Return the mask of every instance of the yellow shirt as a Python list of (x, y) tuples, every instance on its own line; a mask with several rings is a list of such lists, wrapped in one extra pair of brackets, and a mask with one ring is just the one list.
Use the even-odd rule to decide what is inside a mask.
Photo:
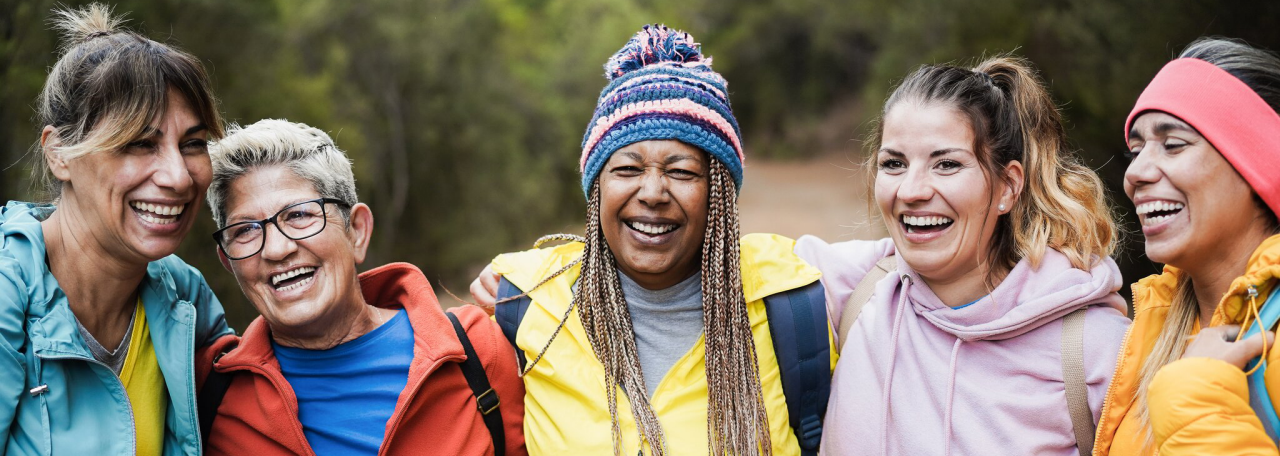
[(120, 379), (125, 388), (129, 398), (134, 420), (136, 443), (136, 454), (147, 456), (163, 454), (163, 441), (168, 397), (166, 384), (158, 363), (149, 331), (143, 306), (140, 298), (135, 313), (129, 349), (120, 372)]

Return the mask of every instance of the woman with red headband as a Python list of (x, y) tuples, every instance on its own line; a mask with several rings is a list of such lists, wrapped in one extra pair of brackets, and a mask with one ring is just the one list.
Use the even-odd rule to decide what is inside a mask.
[(1267, 370), (1256, 358), (1280, 362), (1280, 355), (1263, 340), (1280, 316), (1280, 304), (1268, 304), (1280, 272), (1280, 151), (1280, 57), (1229, 39), (1200, 39), (1160, 71), (1139, 98), (1126, 123), (1125, 133), (1132, 161), (1125, 174), (1124, 189), (1136, 206), (1149, 259), (1166, 264), (1162, 273), (1141, 280), (1133, 286), (1134, 321), (1121, 353), (1099, 422), (1095, 454), (1277, 454), (1275, 405), (1280, 405), (1280, 369)]

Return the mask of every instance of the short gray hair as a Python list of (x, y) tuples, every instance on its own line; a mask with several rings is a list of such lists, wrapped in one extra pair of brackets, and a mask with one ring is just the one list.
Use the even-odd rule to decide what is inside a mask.
[(224, 228), (227, 214), (225, 206), (230, 186), (236, 179), (258, 167), (284, 165), (298, 176), (310, 182), (321, 197), (338, 199), (348, 204), (340, 209), (345, 220), (349, 218), (350, 205), (358, 203), (354, 177), (350, 160), (344, 152), (337, 148), (328, 134), (316, 128), (304, 124), (275, 119), (264, 119), (245, 127), (234, 124), (229, 125), (224, 138), (211, 145), (210, 154), (213, 171), (213, 179), (207, 197), (214, 220), (219, 229)]

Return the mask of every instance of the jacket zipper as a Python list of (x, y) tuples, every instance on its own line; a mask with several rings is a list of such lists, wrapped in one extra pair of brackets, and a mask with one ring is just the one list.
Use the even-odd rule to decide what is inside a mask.
[(444, 363), (462, 359), (464, 356), (452, 355), (438, 359), (426, 369), (424, 373), (416, 379), (413, 388), (409, 393), (404, 403), (404, 407), (397, 409), (392, 416), (381, 447), (378, 454), (381, 456), (386, 456), (392, 436), (394, 435), (403, 419), (405, 412), (411, 405), (414, 398), (428, 377)]
[(130, 421), (130, 428), (133, 434), (133, 447), (128, 454), (133, 454), (137, 452), (137, 438), (136, 419), (133, 413), (131, 404), (127, 393), (127, 389), (123, 384), (118, 375), (113, 372), (106, 364), (94, 359), (68, 355), (66, 356), (37, 356), (43, 360), (75, 360), (84, 361), (95, 364), (112, 373), (112, 377), (117, 385), (119, 385), (121, 390), (125, 391), (126, 407)]
[[(1131, 320), (1130, 326), (1126, 330), (1114, 371), (1104, 397), (1104, 402), (1097, 427), (1098, 431), (1104, 429), (1109, 417), (1108, 412), (1112, 404), (1112, 398), (1117, 382), (1117, 378), (1126, 359), (1127, 349), (1130, 342), (1132, 332), (1135, 326)], [(1099, 439), (1099, 434), (1095, 434), (1095, 440), (1093, 450), (1093, 456), (1101, 456), (1100, 448), (1097, 444)], [(1136, 291), (1137, 283), (1131, 286), (1131, 293), (1136, 296)]]

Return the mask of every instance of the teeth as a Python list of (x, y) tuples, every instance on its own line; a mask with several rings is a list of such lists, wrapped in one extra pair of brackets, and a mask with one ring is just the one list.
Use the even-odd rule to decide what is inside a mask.
[(139, 216), (145, 221), (151, 223), (163, 225), (168, 224), (174, 223), (178, 220), (175, 218), (167, 218), (157, 217), (153, 216), (148, 213), (143, 213)]
[(131, 206), (141, 211), (163, 216), (173, 216), (180, 215), (184, 209), (184, 205), (168, 206), (135, 201), (130, 203)]
[(660, 235), (674, 230), (678, 226), (673, 224), (651, 224), (639, 222), (634, 222), (629, 225), (635, 229), (642, 232), (653, 235)]
[(278, 291), (288, 291), (304, 286), (314, 280), (314, 277), (309, 277), (298, 282), (278, 289)]
[(1136, 213), (1139, 215), (1143, 215), (1159, 211), (1166, 211), (1179, 210), (1185, 207), (1184, 204), (1175, 202), (1163, 201), (1154, 201), (1141, 204), (1136, 209)]
[(939, 216), (926, 216), (922, 217), (903, 215), (903, 221), (904, 223), (911, 226), (926, 226), (941, 225), (953, 222), (953, 220), (947, 217)]
[[(271, 282), (273, 286), (283, 281), (302, 274), (312, 272), (316, 269), (313, 267), (302, 267), (287, 272), (275, 275), (271, 277)], [(295, 284), (280, 290), (291, 289)], [(299, 283), (305, 282), (311, 279), (307, 279)]]

